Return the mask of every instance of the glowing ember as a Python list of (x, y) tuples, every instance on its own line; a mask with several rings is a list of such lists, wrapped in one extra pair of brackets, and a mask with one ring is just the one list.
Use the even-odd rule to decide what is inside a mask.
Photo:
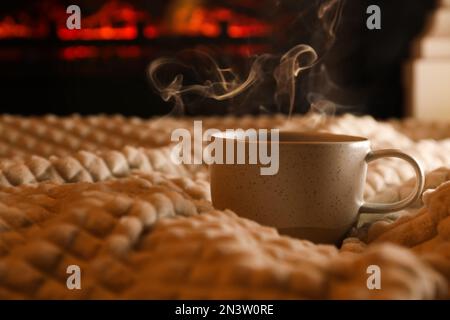
[(98, 12), (90, 16), (83, 18), (82, 27), (80, 30), (69, 30), (63, 25), (58, 28), (58, 37), (63, 40), (132, 40), (137, 38), (138, 32), (137, 23), (145, 18), (145, 14), (134, 9), (131, 5), (118, 2), (111, 2), (105, 4)]
[(97, 56), (98, 54), (98, 50), (96, 47), (92, 46), (75, 46), (71, 47), (65, 48), (61, 50), (61, 58), (65, 60), (73, 60), (82, 59), (93, 58)]
[(132, 40), (137, 38), (138, 31), (136, 26), (128, 26), (119, 28), (115, 27), (107, 26), (103, 26), (98, 28), (84, 28), (80, 30), (70, 30), (63, 28), (58, 29), (58, 37), (63, 40)]
[(3, 20), (0, 21), (0, 39), (21, 38), (41, 38), (46, 36), (48, 31), (44, 24), (41, 23), (36, 25), (29, 24), (21, 22), (17, 22), (14, 18), (10, 16), (6, 16)]
[(256, 37), (262, 37), (267, 35), (271, 32), (270, 28), (266, 25), (260, 23), (248, 24), (244, 24), (240, 23), (238, 24), (233, 24), (229, 26), (228, 31), (228, 35), (232, 38)]
[(138, 46), (133, 45), (129, 46), (105, 47), (89, 46), (81, 45), (79, 46), (72, 46), (61, 49), (59, 54), (61, 59), (69, 61), (81, 60), (99, 58), (107, 59), (116, 57), (119, 58), (125, 58), (129, 59), (138, 58), (142, 55), (141, 48)]
[(217, 8), (213, 9), (200, 7), (190, 8), (181, 7), (173, 15), (173, 25), (170, 27), (172, 32), (179, 35), (196, 36), (217, 37), (221, 35), (222, 30), (222, 26), (227, 26), (227, 35), (233, 38), (250, 37), (258, 37), (267, 36), (271, 31), (270, 26), (253, 18), (250, 18), (241, 14), (237, 14), (226, 8)]
[[(61, 42), (57, 52), (59, 58), (68, 61), (95, 59), (108, 59), (112, 57), (131, 59), (137, 58), (150, 51), (133, 42), (137, 40), (150, 40), (167, 37), (229, 38), (233, 39), (259, 37), (266, 37), (272, 32), (271, 27), (263, 21), (224, 7), (207, 7), (200, 1), (175, 2), (164, 15), (154, 13), (134, 6), (132, 2), (120, 1), (106, 1), (104, 5), (92, 15), (82, 11), (81, 29), (69, 30), (66, 26), (67, 14), (65, 6), (53, 4), (41, 7), (47, 10), (45, 15), (35, 15), (42, 18), (38, 19), (32, 14), (25, 11), (11, 13), (0, 18), (0, 40), (9, 39), (25, 40), (30, 39), (47, 39), (54, 41), (51, 37), (52, 26), (56, 26), (55, 35)], [(231, 42), (223, 45), (222, 49), (224, 53), (229, 54), (249, 56), (256, 53), (265, 52), (266, 48), (259, 47), (255, 45), (236, 43)], [(0, 59), (7, 60), (17, 59), (20, 55), (14, 51), (3, 50), (0, 54)], [(108, 48), (99, 45), (101, 41), (116, 41), (116, 44), (108, 44)]]
[(137, 9), (128, 3), (117, 1), (108, 2), (92, 15), (83, 16), (81, 30), (70, 30), (66, 28), (65, 21), (67, 17), (63, 7), (55, 7), (52, 14), (48, 15), (48, 20), (36, 21), (27, 14), (22, 12), (16, 16), (7, 16), (0, 21), (0, 39), (19, 38), (46, 38), (49, 34), (49, 27), (53, 20), (57, 26), (57, 35), (60, 40), (67, 41), (79, 40), (84, 41), (115, 40), (134, 40), (139, 36), (140, 26), (142, 26), (142, 35), (148, 39), (152, 39), (163, 36), (212, 37), (227, 36), (233, 38), (256, 37), (263, 37), (270, 34), (271, 30), (269, 25), (255, 18), (234, 12), (230, 9), (219, 7), (215, 8), (203, 7), (199, 2), (180, 6), (175, 6), (168, 15), (163, 17), (158, 23), (150, 18), (150, 13)]
[(144, 29), (144, 37), (149, 38), (149, 39), (156, 38), (160, 36), (160, 33), (157, 27), (153, 25), (147, 25)]

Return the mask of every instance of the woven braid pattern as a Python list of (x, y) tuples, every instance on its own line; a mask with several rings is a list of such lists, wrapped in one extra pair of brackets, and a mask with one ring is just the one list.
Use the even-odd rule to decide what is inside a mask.
[[(447, 283), (445, 278), (418, 255), (398, 246), (383, 243), (367, 247), (364, 243), (354, 238), (347, 239), (340, 251), (332, 245), (315, 245), (307, 241), (280, 236), (276, 230), (239, 217), (231, 212), (214, 210), (207, 199), (207, 189), (189, 179), (169, 179), (158, 173), (133, 175), (122, 179), (94, 183), (81, 183), (60, 185), (50, 184), (4, 188), (0, 194), (0, 298), (77, 299), (158, 298), (175, 299), (219, 298), (223, 299), (270, 298), (404, 298), (427, 299), (447, 297)], [(367, 265), (378, 264), (383, 270), (383, 290), (366, 290)], [(82, 290), (68, 290), (66, 286), (66, 268), (70, 265), (79, 265), (82, 271)]]
[[(152, 172), (156, 164), (159, 171), (190, 177), (194, 175), (207, 179), (207, 168), (203, 166), (175, 166), (170, 163), (170, 132), (177, 128), (193, 129), (193, 118), (164, 118), (149, 120), (134, 118), (98, 116), (85, 117), (75, 116), (64, 118), (50, 117), (25, 118), (10, 116), (0, 116), (0, 158), (5, 157), (0, 163), (0, 184), (5, 186), (39, 182), (48, 180), (61, 183), (66, 182), (96, 181), (122, 176), (137, 168), (146, 172)], [(435, 123), (421, 124), (418, 131), (413, 129), (414, 122), (407, 120), (403, 126), (398, 122), (382, 123), (370, 117), (356, 117), (349, 115), (333, 118), (326, 118), (315, 115), (306, 115), (288, 119), (282, 116), (206, 118), (202, 119), (204, 129), (215, 128), (223, 130), (229, 128), (275, 128), (305, 131), (312, 130), (364, 136), (370, 139), (374, 149), (389, 148), (398, 148), (416, 157), (427, 172), (443, 166), (450, 166), (450, 126)], [(371, 197), (391, 186), (396, 186), (410, 179), (414, 172), (399, 159), (383, 159), (369, 164), (365, 197)], [(422, 137), (427, 136), (443, 138), (439, 140), (425, 139), (416, 141), (413, 137)]]
[(0, 184), (4, 186), (16, 186), (24, 184), (30, 184), (48, 181), (56, 183), (95, 182), (124, 177), (135, 171), (145, 172), (149, 173), (154, 172), (161, 172), (169, 175), (189, 177), (195, 173), (190, 171), (190, 167), (174, 165), (170, 158), (171, 148), (165, 147), (154, 149), (147, 149), (130, 147), (126, 147), (121, 150), (107, 150), (96, 152), (80, 151), (70, 156), (59, 157), (53, 156), (48, 159), (38, 156), (32, 156), (28, 158), (10, 161), (2, 161), (0, 172)]
[[(92, 298), (96, 299), (139, 298), (254, 298), (325, 298), (344, 299), (379, 298), (424, 299), (449, 298), (450, 258), (450, 126), (418, 123), (415, 131), (414, 121), (380, 123), (369, 117), (344, 116), (332, 118), (310, 115), (289, 119), (283, 117), (203, 118), (203, 128), (278, 128), (292, 130), (313, 130), (367, 136), (375, 148), (399, 148), (416, 156), (427, 172), (425, 196), (412, 209), (369, 221), (353, 231), (340, 248), (281, 236), (273, 229), (239, 217), (232, 212), (215, 210), (210, 203), (208, 176), (206, 166), (174, 165), (170, 160), (170, 132), (180, 127), (192, 129), (193, 118), (167, 118), (147, 120), (117, 116), (24, 118), (11, 116), (0, 116), (0, 226), (0, 298)], [(365, 197), (371, 201), (391, 202), (404, 198), (413, 188), (412, 171), (401, 161), (385, 159), (370, 164)], [(367, 290), (367, 265), (379, 265), (383, 273), (383, 290)], [(82, 269), (82, 290), (68, 290), (66, 268), (74, 263)]]

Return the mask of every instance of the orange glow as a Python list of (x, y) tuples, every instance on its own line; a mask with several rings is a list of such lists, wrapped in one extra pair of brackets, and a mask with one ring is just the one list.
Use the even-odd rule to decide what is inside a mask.
[(173, 7), (169, 16), (163, 17), (157, 22), (150, 19), (150, 14), (143, 10), (139, 10), (129, 3), (121, 1), (109, 1), (95, 13), (82, 18), (80, 30), (68, 30), (65, 24), (67, 16), (63, 7), (55, 7), (53, 13), (49, 15), (49, 20), (37, 22), (25, 13), (19, 14), (18, 17), (8, 16), (0, 20), (0, 39), (19, 38), (44, 38), (49, 35), (50, 23), (57, 22), (57, 35), (60, 40), (69, 41), (133, 40), (138, 38), (140, 25), (143, 25), (142, 33), (145, 38), (152, 39), (163, 36), (213, 37), (226, 36), (233, 38), (262, 37), (269, 35), (272, 30), (268, 24), (255, 18), (221, 7), (212, 8), (202, 6), (200, 1), (188, 1), (186, 5), (178, 5)]
[(61, 55), (62, 59), (71, 61), (72, 60), (82, 59), (93, 58), (97, 56), (98, 56), (98, 50), (96, 47), (90, 46), (75, 46), (71, 47), (65, 48), (61, 50)]
[(144, 28), (144, 37), (151, 39), (156, 38), (160, 35), (160, 32), (159, 32), (157, 27), (153, 25), (149, 25)]
[(222, 21), (231, 20), (232, 18), (232, 12), (228, 9), (222, 8), (218, 8), (220, 9), (216, 9), (215, 14), (215, 18)]
[[(137, 38), (138, 32), (137, 24), (146, 18), (144, 13), (137, 11), (134, 7), (129, 4), (118, 1), (113, 1), (105, 4), (99, 11), (92, 15), (82, 18), (82, 28), (79, 30), (68, 30), (64, 24), (59, 26), (57, 33), (59, 38), (63, 40), (132, 40)], [(116, 27), (115, 25), (121, 25)]]
[(112, 57), (124, 58), (128, 59), (137, 58), (142, 55), (141, 48), (137, 46), (122, 46), (110, 48), (110, 47), (105, 48), (93, 46), (87, 46), (81, 45), (79, 46), (72, 46), (65, 48), (61, 49), (60, 53), (60, 57), (64, 60), (70, 61), (87, 59), (98, 58), (98, 57), (108, 59)]
[(211, 37), (216, 37), (220, 35), (220, 29), (216, 24), (210, 23), (205, 23), (202, 27), (202, 33), (204, 36)]
[(118, 28), (109, 26), (104, 26), (97, 28), (83, 28), (79, 30), (69, 30), (66, 28), (58, 28), (58, 37), (63, 40), (132, 40), (136, 38), (138, 33), (136, 26), (130, 26)]
[(0, 39), (17, 38), (39, 38), (47, 36), (47, 29), (42, 23), (37, 25), (30, 25), (23, 23), (17, 22), (13, 17), (7, 16), (2, 20), (0, 22)]
[(261, 24), (247, 24), (249, 25), (241, 24), (231, 24), (228, 28), (228, 35), (232, 38), (255, 37), (259, 37), (267, 35), (270, 33), (270, 29), (268, 26)]
[(263, 45), (248, 44), (246, 45), (234, 45), (228, 46), (224, 48), (224, 53), (229, 54), (244, 56), (251, 56), (257, 54), (261, 54), (267, 52), (268, 52), (269, 48), (267, 46)]
[(224, 8), (207, 8), (200, 6), (193, 7), (191, 6), (184, 6), (177, 9), (172, 15), (170, 29), (172, 34), (191, 36), (219, 37), (221, 33), (221, 25), (228, 26), (228, 30), (225, 30), (229, 36), (234, 38), (253, 37), (262, 37), (268, 35), (271, 31), (269, 25), (256, 19), (248, 17), (244, 15), (235, 13), (228, 9)]
[(137, 58), (141, 56), (142, 55), (141, 48), (137, 46), (124, 46), (126, 47), (121, 47), (117, 49), (117, 55), (121, 58)]

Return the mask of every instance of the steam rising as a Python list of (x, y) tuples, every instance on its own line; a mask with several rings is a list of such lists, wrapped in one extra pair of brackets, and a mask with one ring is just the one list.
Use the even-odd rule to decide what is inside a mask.
[(230, 68), (220, 68), (212, 57), (205, 52), (201, 51), (191, 51), (197, 58), (203, 62), (201, 68), (207, 71), (210, 77), (201, 84), (183, 85), (184, 76), (180, 73), (175, 75), (172, 81), (166, 85), (159, 79), (158, 73), (166, 67), (173, 65), (177, 65), (185, 69), (192, 69), (192, 67), (175, 58), (160, 58), (152, 62), (149, 68), (149, 76), (152, 83), (161, 96), (164, 101), (174, 100), (175, 104), (174, 111), (177, 113), (183, 113), (185, 109), (183, 98), (183, 94), (192, 93), (219, 101), (230, 99), (245, 91), (253, 85), (256, 81), (262, 77), (262, 69), (263, 61), (267, 59), (267, 55), (262, 55), (256, 58), (252, 66), (246, 79), (242, 81)]
[(340, 0), (331, 0), (327, 1), (320, 6), (318, 13), (318, 17), (323, 23), (323, 27), (330, 37), (334, 39), (335, 37), (335, 32), (340, 19), (341, 18), (344, 1)]
[[(164, 73), (164, 68), (177, 65), (182, 68), (191, 70), (191, 66), (187, 65), (178, 59), (172, 58), (160, 58), (152, 62), (149, 68), (149, 77), (154, 86), (161, 96), (164, 101), (174, 100), (175, 104), (174, 108), (176, 113), (184, 112), (185, 108), (183, 97), (186, 93), (191, 93), (220, 101), (227, 100), (243, 93), (254, 85), (265, 76), (265, 69), (272, 64), (269, 63), (273, 56), (266, 54), (256, 57), (253, 62), (247, 77), (243, 81), (230, 69), (220, 68), (212, 57), (206, 53), (201, 51), (194, 51), (203, 63), (201, 67), (208, 71), (210, 77), (201, 84), (183, 85), (184, 75), (178, 72), (168, 84), (164, 84), (158, 76), (159, 72)], [(295, 78), (299, 75), (301, 71), (312, 67), (317, 60), (317, 55), (312, 47), (305, 45), (297, 45), (282, 56), (277, 67), (273, 71), (273, 76), (276, 81), (277, 85), (274, 97), (280, 111), (283, 104), (287, 101), (290, 114), (293, 110), (295, 98)]]
[[(230, 68), (223, 68), (205, 51), (194, 50), (186, 51), (173, 58), (164, 57), (155, 60), (150, 64), (148, 72), (151, 83), (164, 101), (174, 101), (173, 114), (184, 114), (186, 110), (186, 96), (193, 95), (218, 101), (229, 100), (250, 91), (249, 89), (263, 91), (262, 83), (270, 76), (275, 85), (273, 96), (273, 100), (279, 112), (287, 109), (290, 115), (293, 114), (296, 94), (296, 80), (304, 71), (313, 67), (319, 62), (318, 54), (309, 44), (298, 44), (280, 57), (275, 55), (265, 54), (254, 57), (247, 75), (242, 79)], [(326, 48), (330, 47), (335, 38), (335, 32), (342, 10), (342, 0), (324, 0), (318, 9), (317, 16), (321, 22), (326, 36)], [(316, 103), (313, 109), (317, 109), (321, 105)], [(267, 110), (266, 106), (261, 106), (261, 109)], [(195, 83), (190, 83), (193, 77)]]
[[(296, 84), (296, 78), (302, 70), (305, 70), (312, 67), (318, 58), (316, 53), (313, 48), (307, 45), (297, 45), (281, 57), (279, 66), (275, 70), (274, 74), (277, 84), (277, 89), (275, 93), (275, 100), (280, 110), (286, 99), (289, 107), (289, 114), (292, 114), (294, 108)], [(299, 59), (304, 58), (304, 61)]]

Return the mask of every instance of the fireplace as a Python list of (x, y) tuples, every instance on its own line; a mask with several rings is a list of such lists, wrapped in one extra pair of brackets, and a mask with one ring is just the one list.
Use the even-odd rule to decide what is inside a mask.
[[(160, 1), (130, 0), (81, 0), (75, 2), (81, 9), (81, 30), (66, 29), (67, 7), (75, 3), (63, 0), (28, 1), (24, 0), (3, 0), (0, 13), (0, 57), (2, 101), (2, 112), (26, 114), (115, 113), (145, 116), (167, 114), (172, 108), (153, 91), (148, 79), (147, 68), (152, 59), (165, 55), (171, 56), (187, 48), (209, 49), (216, 53), (221, 67), (233, 66), (243, 70), (248, 66), (249, 57), (264, 53), (283, 53), (299, 42), (311, 44), (318, 52), (329, 71), (330, 81), (339, 92), (329, 97), (346, 111), (371, 114), (381, 118), (403, 115), (400, 68), (409, 50), (410, 42), (420, 30), (428, 9), (432, 7), (432, 1), (417, 2), (412, 6), (390, 1), (378, 1), (385, 13), (381, 32), (371, 32), (365, 29), (366, 8), (370, 1), (346, 1), (340, 25), (337, 29), (336, 43), (325, 52), (318, 43), (326, 43), (317, 25), (317, 5), (321, 1), (267, 0), (172, 0)], [(204, 114), (223, 113), (228, 109), (222, 102), (200, 111)], [(398, 11), (408, 23), (394, 26), (399, 18), (389, 14), (405, 6), (409, 10)], [(308, 101), (303, 97), (296, 111), (303, 112), (309, 108)]]
[[(272, 25), (268, 20), (258, 15), (258, 1), (188, 1), (184, 0), (164, 1), (136, 1), (118, 0), (78, 1), (81, 12), (81, 30), (69, 30), (66, 26), (66, 8), (73, 2), (46, 0), (33, 2), (14, 0), (6, 3), (0, 15), (0, 65), (3, 71), (2, 86), (5, 90), (4, 104), (7, 112), (37, 114), (51, 112), (57, 113), (90, 112), (94, 106), (96, 111), (111, 113), (117, 112), (124, 113), (130, 112), (145, 115), (167, 113), (167, 106), (153, 94), (146, 78), (146, 67), (151, 60), (163, 54), (173, 54), (183, 49), (205, 46), (216, 48), (229, 59), (242, 60), (251, 55), (270, 51), (269, 37)], [(133, 103), (138, 110), (129, 108)]]
[(66, 26), (66, 19), (70, 16), (66, 12), (66, 5), (52, 0), (45, 0), (34, 3), (29, 9), (26, 1), (14, 1), (14, 5), (0, 15), (0, 38), (2, 46), (52, 44), (58, 47), (67, 47), (77, 45), (131, 45), (136, 44), (152, 46), (168, 43), (176, 39), (177, 43), (218, 43), (227, 45), (258, 44), (264, 43), (264, 39), (271, 33), (271, 26), (269, 22), (254, 16), (258, 11), (252, 12), (252, 8), (258, 7), (258, 1), (244, 1), (245, 5), (229, 5), (221, 4), (209, 5), (204, 1), (193, 1), (179, 0), (154, 2), (150, 5), (144, 1), (108, 0), (96, 1), (81, 1), (80, 6), (82, 13), (82, 28), (78, 30), (69, 30)]

